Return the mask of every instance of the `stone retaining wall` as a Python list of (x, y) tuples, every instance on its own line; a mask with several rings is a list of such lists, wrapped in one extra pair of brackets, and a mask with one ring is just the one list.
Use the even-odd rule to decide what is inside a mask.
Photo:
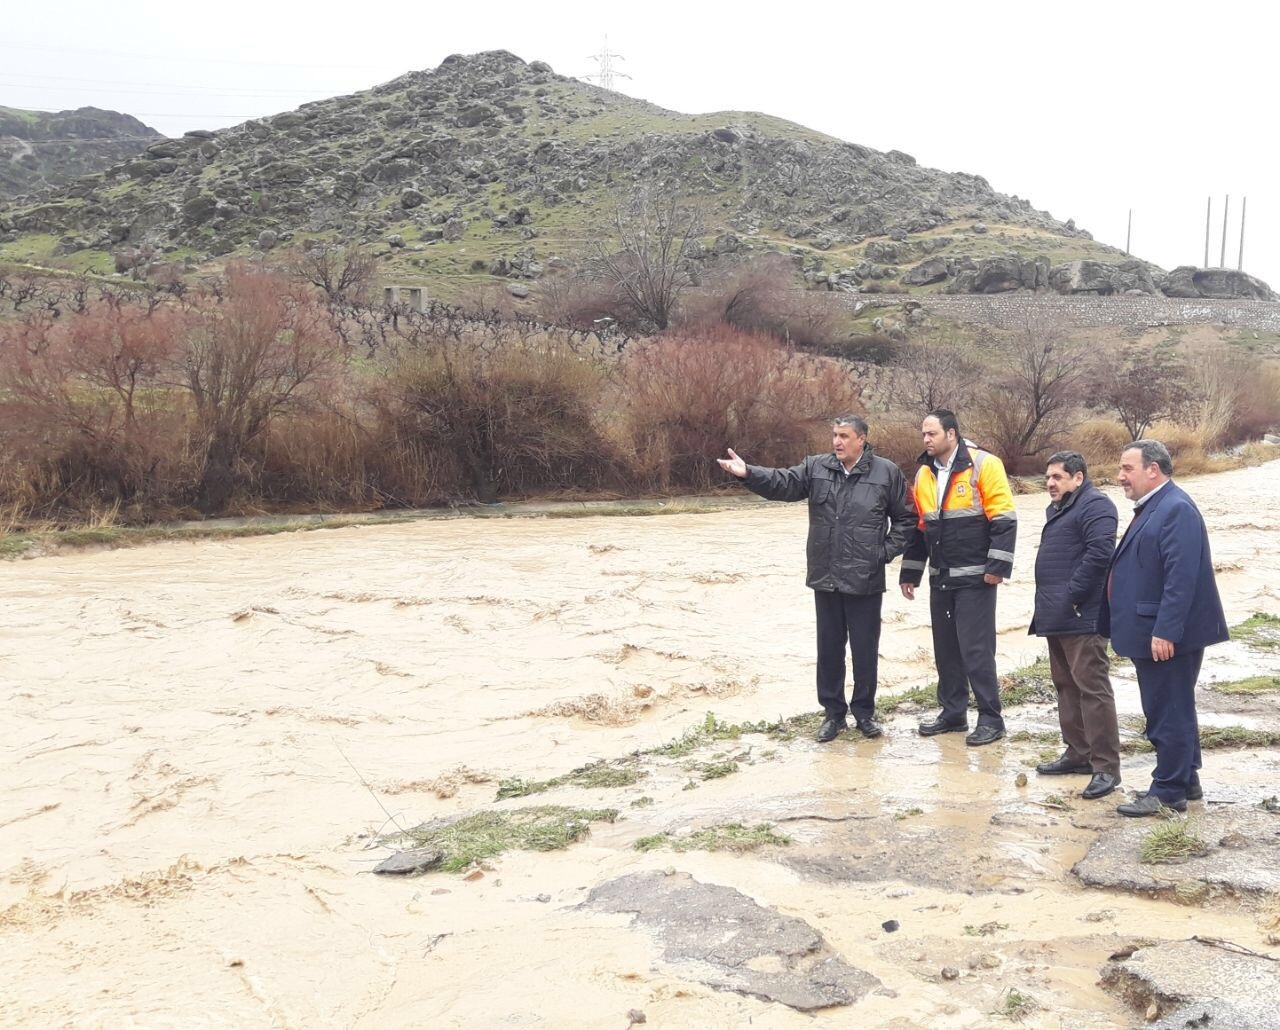
[(1210, 324), (1280, 332), (1280, 302), (1241, 300), (1190, 300), (1148, 296), (1053, 296), (1026, 293), (994, 296), (933, 294), (920, 299), (926, 312), (951, 320), (984, 324), (1007, 330), (1025, 326), (1028, 320), (1053, 322), (1076, 327), (1172, 326)]

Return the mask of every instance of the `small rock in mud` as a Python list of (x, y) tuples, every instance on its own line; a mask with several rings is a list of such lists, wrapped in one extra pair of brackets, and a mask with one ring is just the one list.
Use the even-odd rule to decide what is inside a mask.
[(882, 923), (882, 929), (891, 933), (897, 931), (900, 925), (898, 921), (893, 919), (891, 919)]
[(421, 875), (435, 868), (445, 859), (444, 851), (432, 849), (415, 849), (396, 853), (386, 859), (373, 869), (375, 874), (409, 876)]
[(643, 1024), (647, 1023), (647, 1019), (646, 1015), (643, 1011), (636, 1009), (630, 1009), (627, 1014), (630, 1025)]
[(1116, 915), (1114, 911), (1109, 909), (1103, 909), (1087, 913), (1084, 917), (1085, 921), (1095, 923), (1114, 920)]
[(1189, 905), (1199, 905), (1209, 898), (1211, 891), (1209, 885), (1199, 880), (1182, 880), (1175, 884), (1173, 892), (1173, 900), (1180, 904)]
[(551, 896), (546, 893), (540, 893), (535, 897), (534, 901), (541, 903), (549, 903), (551, 900)]
[(990, 953), (976, 953), (968, 956), (967, 963), (970, 969), (993, 969), (998, 968), (1002, 965), (1002, 961), (997, 955)]
[(1028, 778), (1026, 774), (1020, 771), (1015, 778), (1015, 786), (1020, 788), (1022, 787), (1026, 787), (1028, 783)]
[(940, 972), (942, 979), (949, 981), (959, 979), (960, 973), (958, 969), (954, 967), (943, 967)]
[(1238, 833), (1230, 833), (1223, 836), (1219, 842), (1219, 846), (1224, 848), (1237, 849), (1247, 847), (1249, 843), (1248, 839), (1242, 834)]
[(483, 879), (485, 875), (484, 871), (480, 869), (474, 869), (463, 877), (464, 881), (473, 882)]

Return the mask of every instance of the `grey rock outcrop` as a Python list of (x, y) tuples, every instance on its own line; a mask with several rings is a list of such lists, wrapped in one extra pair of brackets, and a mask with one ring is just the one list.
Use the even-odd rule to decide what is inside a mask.
[[(1226, 895), (1254, 902), (1280, 898), (1280, 816), (1254, 807), (1234, 806), (1229, 810), (1210, 811), (1188, 820), (1190, 829), (1207, 844), (1206, 854), (1173, 864), (1143, 864), (1139, 858), (1142, 837), (1151, 829), (1136, 820), (1128, 820), (1102, 833), (1072, 871), (1086, 885), (1154, 895), (1175, 896), (1181, 883), (1183, 897), (1190, 897), (1189, 888), (1196, 883), (1206, 885), (1203, 901)], [(1222, 846), (1223, 839), (1231, 839), (1233, 846)]]
[(1167, 273), (1159, 287), (1166, 296), (1184, 298), (1277, 300), (1277, 296), (1265, 282), (1240, 271), (1222, 268), (1198, 268), (1191, 266), (1180, 266)]
[(1090, 260), (1081, 260), (1054, 266), (1049, 272), (1048, 284), (1059, 293), (1107, 295), (1135, 292), (1154, 295), (1158, 291), (1149, 267), (1142, 262), (1134, 261), (1112, 264)]
[(700, 882), (685, 873), (646, 872), (630, 874), (601, 884), (591, 891), (583, 906), (604, 912), (633, 913), (638, 924), (653, 931), (663, 945), (663, 960), (672, 965), (674, 973), (722, 989), (777, 1002), (805, 1012), (854, 1003), (881, 985), (877, 978), (846, 963), (813, 927), (800, 919), (761, 906), (734, 888)]
[(1102, 971), (1102, 986), (1130, 1004), (1152, 1026), (1164, 1030), (1182, 1030), (1187, 1027), (1221, 1027), (1236, 1030), (1276, 1030), (1277, 1001), (1280, 996), (1280, 965), (1275, 960), (1238, 949), (1226, 942), (1193, 939), (1140, 948), (1127, 957), (1110, 962)]
[(904, 274), (901, 280), (905, 285), (926, 285), (945, 280), (950, 273), (947, 260), (942, 257), (931, 257), (917, 265)]

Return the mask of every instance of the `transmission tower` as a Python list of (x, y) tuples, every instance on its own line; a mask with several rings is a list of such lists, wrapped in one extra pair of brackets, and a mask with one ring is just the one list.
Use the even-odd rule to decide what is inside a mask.
[(625, 56), (609, 51), (606, 34), (601, 52), (588, 57), (597, 63), (597, 72), (583, 77), (586, 81), (593, 82), (607, 90), (613, 91), (615, 78), (622, 78), (631, 79), (629, 75), (616, 69), (614, 65), (615, 61), (625, 60)]

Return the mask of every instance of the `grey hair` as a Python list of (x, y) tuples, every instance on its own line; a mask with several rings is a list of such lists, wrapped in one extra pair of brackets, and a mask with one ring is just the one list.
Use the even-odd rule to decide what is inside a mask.
[(1066, 450), (1054, 453), (1047, 459), (1046, 466), (1060, 464), (1069, 476), (1073, 476), (1077, 473), (1082, 473), (1087, 476), (1087, 467), (1084, 457), (1078, 452)]
[(1134, 441), (1126, 446), (1123, 450), (1138, 449), (1141, 454), (1141, 461), (1144, 468), (1152, 464), (1156, 464), (1164, 475), (1173, 476), (1173, 463), (1170, 453), (1165, 445), (1159, 441), (1143, 439)]
[(858, 436), (867, 437), (869, 428), (867, 422), (861, 416), (851, 413), (837, 415), (832, 421), (832, 426), (847, 426), (853, 429)]

